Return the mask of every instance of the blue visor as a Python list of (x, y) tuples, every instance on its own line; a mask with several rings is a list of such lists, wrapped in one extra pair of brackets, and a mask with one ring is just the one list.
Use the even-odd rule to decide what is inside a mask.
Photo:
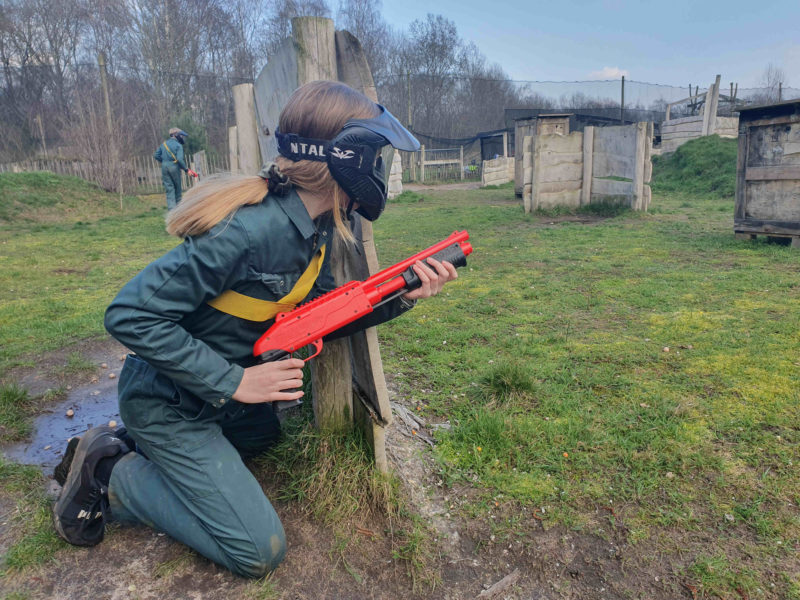
[(396, 149), (407, 151), (416, 151), (420, 149), (420, 143), (383, 105), (376, 105), (382, 110), (381, 114), (377, 117), (369, 119), (356, 119), (346, 122), (343, 128), (343, 131), (351, 127), (362, 127), (386, 139), (389, 144)]

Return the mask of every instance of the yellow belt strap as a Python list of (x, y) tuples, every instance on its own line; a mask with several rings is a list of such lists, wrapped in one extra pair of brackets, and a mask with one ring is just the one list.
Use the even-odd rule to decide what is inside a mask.
[(308, 267), (288, 294), (276, 302), (266, 301), (241, 294), (232, 290), (227, 290), (217, 297), (207, 302), (211, 306), (220, 311), (242, 319), (261, 322), (271, 319), (279, 313), (291, 310), (308, 295), (320, 272), (324, 260), (325, 250), (324, 244), (311, 261)]
[(167, 151), (172, 157), (173, 158), (173, 162), (176, 163), (178, 162), (177, 158), (173, 152), (168, 147), (166, 142), (164, 142), (163, 145), (164, 147)]

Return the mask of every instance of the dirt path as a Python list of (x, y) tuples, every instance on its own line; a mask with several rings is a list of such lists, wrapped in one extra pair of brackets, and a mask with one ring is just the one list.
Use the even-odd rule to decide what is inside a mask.
[[(67, 600), (102, 599), (199, 599), (230, 600), (246, 598), (310, 599), (441, 599), (482, 598), (531, 599), (619, 599), (635, 597), (670, 600), (684, 597), (674, 576), (668, 585), (663, 567), (653, 574), (624, 565), (636, 563), (625, 542), (625, 529), (600, 510), (595, 534), (578, 533), (559, 527), (547, 528), (535, 513), (500, 503), (481, 516), (469, 520), (459, 516), (459, 506), (477, 492), (465, 486), (444, 487), (429, 446), (398, 418), (388, 432), (387, 452), (412, 508), (430, 526), (431, 536), (426, 542), (434, 581), (414, 581), (405, 562), (395, 559), (396, 548), (390, 532), (395, 525), (383, 518), (365, 518), (354, 526), (373, 535), (349, 537), (357, 540), (344, 546), (341, 534), (312, 520), (291, 504), (274, 503), (286, 529), (289, 546), (288, 557), (268, 583), (252, 583), (232, 575), (163, 535), (144, 527), (111, 527), (104, 542), (93, 548), (67, 548), (58, 552), (54, 561), (34, 570), (8, 574), (0, 582), (0, 592), (20, 592), (22, 598)], [(118, 373), (124, 348), (107, 340), (84, 345), (80, 351), (97, 365), (109, 365), (77, 377), (67, 400), (80, 408), (89, 399), (114, 390), (115, 379), (108, 375)], [(61, 354), (46, 359), (35, 371), (17, 374), (23, 384), (38, 392), (64, 383), (52, 375), (53, 367), (64, 362)], [(6, 522), (0, 525), (0, 549), (14, 541)], [(514, 530), (497, 533), (498, 526), (511, 516), (517, 521)], [(405, 399), (393, 391), (391, 401), (401, 407), (405, 406)], [(513, 583), (489, 589), (511, 574)], [(269, 481), (263, 483), (268, 496), (275, 497)], [(422, 428), (430, 433), (432, 422)]]

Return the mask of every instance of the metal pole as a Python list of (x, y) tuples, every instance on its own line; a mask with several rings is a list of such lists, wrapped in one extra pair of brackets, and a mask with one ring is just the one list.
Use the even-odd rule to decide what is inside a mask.
[(624, 115), (625, 93), (625, 76), (622, 76), (621, 81), (621, 92), (620, 115), (620, 125), (624, 125)]

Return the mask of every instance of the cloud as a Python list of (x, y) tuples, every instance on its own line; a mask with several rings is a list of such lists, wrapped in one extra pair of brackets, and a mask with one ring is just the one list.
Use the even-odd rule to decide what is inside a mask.
[(595, 80), (618, 79), (625, 75), (626, 77), (630, 74), (627, 70), (616, 67), (612, 67), (605, 66), (601, 70), (593, 71), (589, 74), (590, 79)]

